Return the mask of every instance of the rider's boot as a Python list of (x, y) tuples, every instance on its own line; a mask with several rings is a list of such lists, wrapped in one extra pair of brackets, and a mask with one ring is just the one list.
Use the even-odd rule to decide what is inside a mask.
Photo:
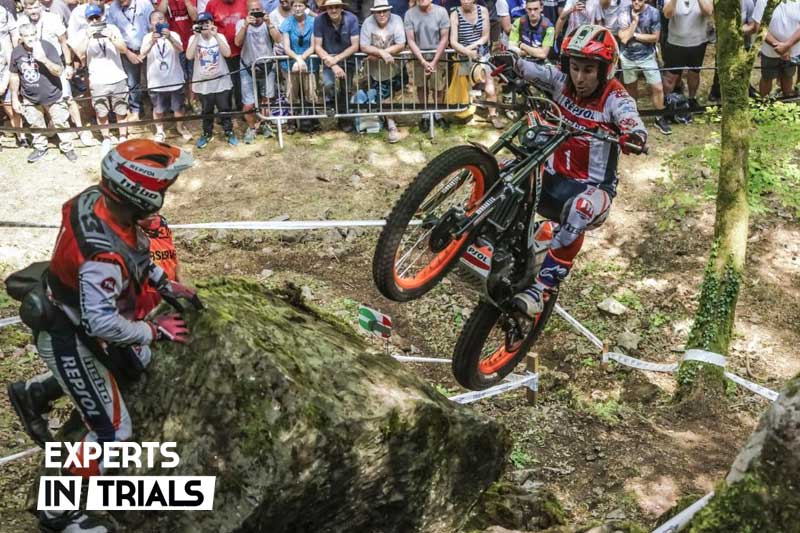
[(25, 430), (34, 442), (44, 449), (46, 441), (52, 441), (53, 438), (48, 428), (48, 422), (43, 416), (49, 412), (53, 401), (63, 396), (63, 390), (54, 376), (50, 373), (25, 382), (16, 382), (9, 384), (7, 390), (10, 401)]
[(546, 254), (535, 283), (514, 296), (512, 300), (512, 305), (532, 319), (542, 312), (550, 292), (554, 291), (561, 281), (567, 277), (572, 266), (572, 262), (556, 258), (549, 249)]
[(99, 517), (80, 510), (74, 510), (72, 511), (38, 511), (39, 527), (40, 531), (44, 533), (53, 533), (57, 532), (70, 533), (109, 533), (117, 530), (111, 521)]

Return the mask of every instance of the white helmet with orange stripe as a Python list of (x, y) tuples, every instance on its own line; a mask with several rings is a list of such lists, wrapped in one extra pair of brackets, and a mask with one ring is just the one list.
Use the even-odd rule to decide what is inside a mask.
[(180, 172), (191, 167), (194, 161), (192, 155), (178, 147), (145, 139), (132, 139), (120, 144), (109, 152), (103, 159), (101, 169), (101, 190), (117, 202), (130, 205), (147, 214), (156, 212), (162, 207), (166, 190), (175, 182)]

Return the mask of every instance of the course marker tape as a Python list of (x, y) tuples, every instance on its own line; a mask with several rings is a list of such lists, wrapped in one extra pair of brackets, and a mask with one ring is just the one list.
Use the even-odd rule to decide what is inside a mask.
[(653, 531), (651, 533), (675, 533), (682, 530), (688, 524), (695, 514), (705, 507), (714, 495), (714, 492), (711, 492), (689, 506)]
[(451, 359), (443, 358), (423, 357), (392, 355), (392, 357), (398, 361), (403, 362), (433, 363), (451, 363)]
[[(359, 227), (381, 227), (385, 225), (385, 220), (379, 219), (372, 220), (327, 220), (317, 221), (313, 220), (305, 221), (280, 221), (276, 220), (258, 221), (227, 221), (202, 223), (170, 224), (170, 229), (219, 229), (242, 230), (273, 230), (278, 231), (323, 229), (330, 228)], [(0, 228), (27, 228), (50, 229), (59, 229), (60, 225), (10, 221), (0, 221)], [(410, 220), (409, 225), (421, 225), (421, 220)]]
[(498, 395), (510, 390), (524, 386), (526, 386), (534, 391), (538, 391), (538, 382), (539, 374), (529, 372), (524, 377), (514, 380), (499, 384), (487, 389), (479, 391), (473, 391), (450, 397), (449, 399), (457, 403), (462, 404), (472, 403), (481, 399)]
[(1, 465), (29, 456), (33, 455), (41, 451), (41, 448), (37, 447), (33, 447), (24, 451), (13, 454), (6, 457), (0, 458), (0, 465)]
[(15, 317), (10, 317), (2, 319), (0, 319), (0, 328), (6, 327), (14, 324), (21, 323), (21, 318), (18, 316), (13, 316)]

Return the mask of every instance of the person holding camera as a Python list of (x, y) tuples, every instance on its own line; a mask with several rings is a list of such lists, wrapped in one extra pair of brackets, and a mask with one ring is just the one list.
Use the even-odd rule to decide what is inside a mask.
[[(150, 16), (150, 21), (152, 32), (147, 34), (143, 39), (140, 57), (147, 65), (146, 74), (150, 97), (153, 108), (153, 118), (158, 119), (162, 118), (170, 110), (176, 118), (183, 117), (184, 99), (184, 73), (179, 56), (183, 51), (183, 47), (179, 33), (170, 31), (163, 14), (159, 11), (153, 11)], [(164, 142), (165, 138), (163, 123), (156, 123), (155, 141)], [(178, 122), (175, 127), (185, 141), (191, 140), (191, 135), (181, 122)]]
[[(229, 72), (236, 74), (240, 68), (240, 60), (241, 48), (235, 44), (236, 26), (239, 20), (246, 18), (248, 14), (247, 0), (209, 0), (205, 11), (212, 15), (214, 23), (218, 30), (225, 38), (231, 50), (230, 55), (224, 57)], [(230, 77), (233, 84), (233, 109), (238, 110), (242, 109), (240, 77), (236, 75)]]
[[(202, 105), (203, 123), (203, 133), (196, 143), (198, 149), (206, 148), (212, 137), (215, 113), (226, 113), (231, 111), (231, 92), (233, 85), (227, 63), (224, 59), (230, 57), (231, 49), (224, 35), (219, 32), (213, 21), (213, 17), (208, 11), (198, 15), (197, 22), (193, 29), (195, 33), (190, 40), (186, 50), (187, 59), (194, 61), (193, 76), (194, 91), (199, 97)], [(221, 119), (225, 137), (229, 145), (234, 146), (238, 145), (238, 140), (233, 130), (232, 118), (224, 114)]]
[[(67, 128), (69, 117), (67, 105), (62, 93), (60, 77), (64, 68), (57, 49), (51, 44), (40, 39), (34, 26), (26, 22), (19, 27), (20, 43), (12, 52), (10, 60), (10, 78), (12, 106), (16, 112), (23, 116), (32, 128), (46, 128), (43, 110), (47, 112), (55, 128)], [(43, 157), (48, 151), (47, 137), (39, 133), (33, 133), (32, 140), (34, 149), (27, 159), (29, 163), (34, 163)], [(78, 159), (72, 145), (74, 133), (58, 133), (60, 143), (59, 148), (72, 163)]]
[(563, 9), (557, 20), (555, 30), (555, 35), (557, 40), (561, 35), (570, 35), (578, 26), (585, 25), (599, 24), (603, 16), (603, 12), (598, 0), (567, 0)]
[[(76, 42), (75, 51), (87, 65), (93, 106), (99, 125), (108, 125), (110, 111), (114, 112), (118, 124), (126, 122), (128, 114), (128, 92), (127, 75), (123, 67), (122, 58), (129, 51), (118, 28), (106, 24), (102, 19), (102, 8), (96, 5), (90, 5), (85, 12), (88, 24), (81, 38)], [(125, 142), (127, 135), (127, 128), (119, 126), (119, 140), (113, 137), (107, 127), (101, 131), (103, 139), (101, 153), (106, 154), (116, 142)]]
[[(243, 70), (239, 71), (243, 112), (251, 111), (255, 108), (256, 93), (261, 105), (268, 105), (269, 99), (275, 97), (275, 72), (273, 63), (257, 63), (255, 72), (256, 76), (255, 81), (251, 70), (253, 65), (259, 57), (274, 55), (274, 43), (281, 40), (280, 32), (273, 26), (271, 21), (263, 10), (260, 0), (248, 0), (248, 16), (238, 22), (236, 28), (235, 45), (241, 47), (241, 55), (240, 64)], [(246, 144), (251, 144), (255, 141), (256, 131), (259, 126), (257, 119), (254, 113), (244, 115), (248, 127), (243, 137)], [(274, 134), (266, 121), (260, 125), (260, 131), (267, 139)]]
[[(165, 17), (171, 32), (175, 32), (179, 35), (181, 43), (185, 46), (193, 34), (192, 27), (198, 15), (197, 0), (160, 0), (154, 3), (156, 10), (160, 11)], [(185, 51), (182, 50), (179, 55), (182, 68), (184, 73), (184, 78), (189, 82), (185, 85), (187, 106), (191, 106), (194, 101), (194, 97), (191, 84), (192, 74), (192, 62), (187, 60), (185, 55)]]
[(143, 38), (150, 31), (149, 18), (150, 14), (154, 9), (150, 0), (115, 0), (109, 7), (107, 11), (107, 23), (116, 26), (120, 31), (128, 50), (121, 57), (123, 67), (126, 73), (129, 92), (129, 120), (137, 121), (142, 108), (143, 95), (141, 89), (141, 81), (143, 64), (139, 56)]

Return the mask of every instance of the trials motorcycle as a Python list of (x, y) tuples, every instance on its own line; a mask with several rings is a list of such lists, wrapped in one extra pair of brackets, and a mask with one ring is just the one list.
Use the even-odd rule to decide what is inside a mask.
[[(543, 311), (532, 320), (512, 306), (512, 297), (532, 283), (548, 248), (559, 213), (546, 213), (547, 218), (535, 221), (546, 160), (559, 146), (572, 136), (591, 136), (610, 143), (622, 144), (612, 131), (586, 129), (565, 120), (557, 105), (551, 100), (536, 95), (532, 85), (519, 78), (510, 66), (516, 58), (493, 56), (488, 62), (493, 74), (503, 81), (505, 90), (512, 92), (512, 107), (523, 115), (488, 148), (476, 143), (450, 148), (431, 160), (419, 173), (394, 206), (379, 237), (373, 260), (373, 279), (380, 292), (393, 301), (404, 302), (419, 298), (433, 288), (458, 264), (476, 276), (482, 289), (480, 301), (464, 325), (454, 349), (451, 369), (459, 384), (470, 390), (481, 390), (495, 385), (509, 374), (530, 349), (541, 333), (550, 317), (558, 297), (558, 290), (549, 293)], [(630, 144), (625, 147), (633, 153), (646, 152), (646, 148)]]

